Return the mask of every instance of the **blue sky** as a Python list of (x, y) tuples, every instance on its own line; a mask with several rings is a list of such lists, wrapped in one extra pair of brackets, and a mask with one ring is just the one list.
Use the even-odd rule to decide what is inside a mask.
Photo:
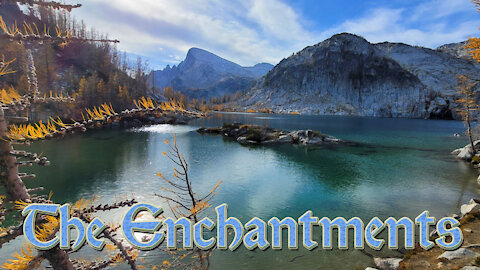
[(194, 47), (202, 48), (245, 66), (253, 65), (260, 62), (278, 63), (282, 59), (308, 46), (322, 41), (337, 33), (348, 32), (361, 35), (371, 42), (392, 41), (434, 48), (442, 44), (463, 41), (469, 36), (480, 36), (480, 15), (469, 0), (344, 0), (108, 0), (82, 0), (83, 7), (74, 11), (73, 15), (79, 19), (83, 19), (90, 26), (94, 26), (98, 31), (108, 33), (110, 38), (117, 38), (122, 42), (118, 47), (132, 55), (138, 55), (148, 60), (150, 67), (155, 69), (162, 68), (168, 64), (178, 64), (185, 56), (189, 48)]

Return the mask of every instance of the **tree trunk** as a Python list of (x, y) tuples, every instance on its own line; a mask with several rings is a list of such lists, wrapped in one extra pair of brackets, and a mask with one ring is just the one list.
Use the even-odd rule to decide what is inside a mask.
[[(18, 175), (18, 165), (16, 164), (17, 160), (15, 156), (9, 154), (14, 150), (11, 143), (7, 141), (0, 139), (0, 154), (1, 180), (7, 191), (8, 200), (13, 201), (21, 200), (26, 202), (30, 201), (30, 196), (22, 180)], [(3, 108), (0, 107), (0, 138), (4, 138), (8, 131), (7, 126), (7, 122), (4, 113)]]
[(470, 147), (471, 145), (473, 155), (477, 154), (476, 153), (476, 151), (473, 140), (471, 124), (470, 125), (470, 120), (469, 111), (466, 120), (468, 128), (468, 130), (467, 130), (470, 143)]
[[(38, 97), (38, 79), (37, 77), (33, 54), (31, 49), (26, 49), (27, 55), (27, 71), (28, 87), (28, 94), (33, 98), (32, 103), (34, 103), (36, 98)], [(28, 113), (29, 117), (35, 121), (36, 117), (37, 117), (35, 113), (35, 106), (29, 106), (28, 109)]]
[(38, 81), (36, 71), (36, 69), (33, 56), (31, 49), (27, 49), (27, 76), (29, 84), (29, 94), (34, 98), (36, 98), (38, 93)]
[(69, 259), (68, 255), (65, 250), (61, 250), (58, 246), (48, 251), (44, 251), (42, 255), (45, 259), (47, 259), (53, 268), (53, 269), (60, 270), (73, 270), (75, 269), (73, 265)]
[[(1, 180), (7, 191), (7, 196), (10, 201), (14, 201), (21, 200), (26, 202), (30, 202), (30, 196), (22, 180), (18, 175), (17, 158), (9, 153), (14, 150), (11, 143), (4, 140), (0, 140), (0, 154)], [(73, 270), (74, 268), (66, 252), (57, 248), (43, 252), (43, 256), (48, 260), (54, 269), (63, 270)], [(5, 137), (8, 131), (7, 124), (3, 109), (0, 105), (0, 138)]]

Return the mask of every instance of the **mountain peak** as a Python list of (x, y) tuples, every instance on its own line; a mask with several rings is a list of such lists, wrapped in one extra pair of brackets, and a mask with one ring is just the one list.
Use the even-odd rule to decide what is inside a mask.
[(331, 37), (320, 43), (327, 42), (327, 43), (330, 42), (352, 42), (369, 43), (366, 39), (360, 36), (350, 33), (349, 33), (343, 32), (345, 33), (341, 33), (334, 35)]
[(193, 47), (188, 50), (185, 60), (176, 66), (163, 68), (164, 70), (154, 71), (155, 87), (161, 88), (171, 86), (178, 90), (188, 94), (192, 97), (222, 95), (226, 93), (232, 93), (235, 91), (245, 91), (251, 88), (255, 80), (265, 75), (273, 66), (269, 64), (261, 63), (253, 67), (243, 67), (231, 61), (225, 59), (203, 49)]
[[(364, 38), (360, 36), (354, 34), (348, 33), (340, 33), (333, 36), (325, 40), (310, 48), (314, 50), (321, 49), (326, 49), (330, 51), (349, 51), (361, 54), (366, 54), (370, 53), (373, 49), (373, 45)], [(307, 46), (307, 50), (303, 50), (303, 52), (308, 52), (309, 50)]]
[(440, 47), (436, 50), (399, 43), (382, 43), (372, 44), (362, 37), (347, 33), (340, 33), (317, 44), (306, 48), (283, 60), (271, 70), (246, 94), (242, 105), (254, 108), (269, 108), (275, 111), (284, 112), (295, 111), (307, 113), (368, 116), (454, 119), (458, 119), (455, 89), (457, 85), (456, 78), (460, 73), (472, 78), (477, 78), (480, 67), (477, 63), (458, 58), (465, 56), (464, 43), (448, 44)]
[(331, 37), (330, 39), (340, 39), (338, 38), (345, 39), (360, 39), (365, 40), (364, 38), (355, 34), (350, 33), (346, 32), (344, 32), (342, 33), (336, 34)]
[(213, 53), (211, 53), (203, 49), (197, 48), (198, 47), (193, 47), (189, 49), (187, 53), (187, 57), (189, 55), (193, 56), (198, 55), (213, 55)]
[(212, 63), (213, 62), (219, 62), (228, 61), (208, 51), (198, 48), (194, 47), (190, 49), (189, 50), (186, 56), (185, 61), (187, 61), (193, 59), (199, 60), (199, 61)]

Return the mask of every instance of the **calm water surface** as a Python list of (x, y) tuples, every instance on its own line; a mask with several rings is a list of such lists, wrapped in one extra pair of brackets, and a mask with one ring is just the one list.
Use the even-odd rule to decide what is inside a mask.
[[(194, 121), (188, 126), (163, 125), (134, 130), (89, 132), (54, 142), (47, 141), (34, 144), (28, 149), (45, 154), (53, 164), (46, 168), (33, 168), (38, 178), (27, 183), (30, 187), (41, 186), (54, 193), (54, 201), (71, 202), (83, 197), (100, 196), (103, 203), (112, 202), (119, 198), (135, 196), (138, 201), (167, 206), (153, 194), (161, 192), (162, 183), (155, 173), (171, 174), (173, 166), (161, 153), (167, 149), (163, 139), (172, 140), (176, 133), (179, 147), (190, 165), (190, 174), (196, 193), (205, 193), (219, 181), (223, 180), (219, 193), (211, 204), (216, 206), (226, 202), (229, 206), (229, 216), (235, 216), (245, 223), (254, 216), (267, 220), (275, 216), (281, 218), (288, 216), (296, 218), (309, 209), (318, 217), (360, 217), (367, 221), (373, 217), (415, 217), (426, 209), (438, 218), (458, 211), (460, 205), (478, 194), (475, 172), (468, 166), (455, 160), (449, 153), (452, 149), (466, 145), (466, 139), (453, 137), (453, 133), (462, 133), (464, 129), (462, 122), (345, 117), (245, 114), (218, 114), (208, 118)], [(242, 246), (237, 252), (215, 251), (211, 260), (212, 269), (268, 269), (279, 268), (348, 269), (368, 266), (371, 262), (369, 257), (358, 251), (326, 251), (319, 249), (309, 252), (301, 247), (299, 251), (248, 251)], [(342, 139), (363, 143), (359, 146), (312, 147), (292, 146), (246, 147), (218, 136), (201, 136), (194, 131), (199, 127), (221, 126), (225, 122), (238, 122), (265, 125), (286, 130), (301, 129), (315, 129)], [(142, 254), (146, 262), (159, 263), (165, 258), (160, 250)], [(4, 258), (20, 244), (14, 242), (0, 251), (0, 257)], [(104, 216), (106, 220), (121, 221), (122, 211)], [(383, 251), (383, 255), (395, 255), (399, 253)], [(316, 235), (322, 231), (317, 226)], [(214, 218), (213, 209), (209, 214)]]

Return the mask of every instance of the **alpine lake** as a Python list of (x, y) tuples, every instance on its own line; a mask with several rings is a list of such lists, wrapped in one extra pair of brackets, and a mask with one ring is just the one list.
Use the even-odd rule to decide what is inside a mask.
[[(367, 223), (371, 218), (408, 217), (413, 219), (425, 210), (437, 218), (459, 212), (460, 206), (478, 195), (477, 173), (469, 164), (458, 161), (449, 153), (454, 149), (465, 146), (468, 140), (464, 137), (454, 137), (455, 133), (463, 133), (465, 128), (462, 122), (433, 120), (370, 118), (361, 117), (216, 113), (206, 118), (193, 120), (186, 126), (161, 125), (125, 130), (108, 130), (90, 131), (58, 140), (37, 142), (25, 149), (39, 153), (51, 160), (51, 165), (43, 168), (21, 168), (22, 172), (36, 173), (37, 178), (25, 182), (29, 188), (41, 186), (45, 188), (44, 194), (53, 193), (53, 200), (59, 203), (75, 202), (80, 199), (96, 197), (103, 204), (134, 197), (140, 202), (164, 207), (167, 217), (169, 213), (167, 203), (154, 194), (161, 194), (166, 185), (156, 174), (160, 172), (167, 176), (173, 175), (173, 163), (161, 154), (168, 149), (164, 139), (172, 142), (176, 133), (179, 148), (189, 165), (189, 174), (195, 193), (207, 194), (219, 180), (223, 182), (205, 215), (215, 220), (214, 207), (224, 203), (228, 204), (228, 215), (236, 217), (245, 223), (255, 216), (267, 221), (272, 217), (292, 217), (296, 219), (310, 209), (316, 217), (343, 218), (360, 217)], [(270, 249), (249, 251), (242, 245), (236, 252), (215, 250), (210, 259), (210, 269), (291, 269), (295, 268), (324, 269), (363, 269), (372, 264), (372, 259), (361, 251), (354, 250), (351, 242), (349, 250), (324, 250), (320, 247), (312, 251), (304, 249), (299, 228), (299, 250), (288, 250), (285, 242), (282, 252)], [(201, 127), (215, 127), (234, 122), (269, 126), (278, 129), (290, 130), (311, 129), (345, 140), (358, 142), (358, 145), (309, 146), (293, 145), (263, 146), (245, 146), (220, 136), (200, 135), (195, 130)], [(139, 253), (143, 265), (161, 264), (168, 256), (163, 249)], [(20, 239), (6, 245), (0, 252), (0, 263), (4, 263), (18, 248), (24, 239)], [(105, 222), (121, 222), (126, 208), (99, 215)], [(384, 249), (380, 252), (367, 251), (379, 256), (401, 256), (399, 252)], [(86, 246), (80, 254), (85, 257), (96, 256), (92, 249)], [(315, 227), (315, 240), (320, 241), (321, 228)], [(125, 264), (113, 268), (129, 269)]]

